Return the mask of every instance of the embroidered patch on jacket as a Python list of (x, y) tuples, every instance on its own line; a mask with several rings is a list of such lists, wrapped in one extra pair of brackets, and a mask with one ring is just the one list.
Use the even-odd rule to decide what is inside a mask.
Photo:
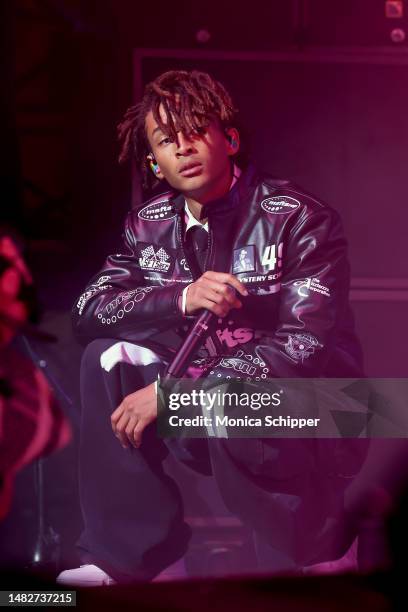
[(139, 265), (142, 270), (163, 273), (170, 273), (173, 271), (175, 259), (173, 255), (173, 249), (166, 249), (162, 246), (143, 243), (138, 243), (137, 248)]
[[(268, 284), (268, 282), (274, 282), (278, 279), (280, 279), (282, 275), (281, 271), (274, 274), (264, 274), (252, 276), (242, 276), (239, 280), (244, 283), (251, 285), (258, 284)], [(251, 291), (251, 287), (247, 287), (248, 291)]]
[(300, 206), (300, 202), (297, 200), (288, 196), (276, 196), (265, 199), (261, 202), (261, 206), (263, 210), (268, 213), (273, 214), (289, 214), (293, 212)]
[(176, 212), (171, 204), (168, 200), (160, 200), (149, 204), (143, 208), (138, 212), (138, 217), (144, 220), (151, 221), (162, 221), (171, 219), (176, 216)]
[(299, 296), (304, 297), (309, 297), (310, 292), (318, 293), (326, 297), (330, 297), (331, 293), (329, 288), (321, 284), (319, 278), (306, 278), (299, 281), (294, 282), (294, 286), (298, 287), (297, 291)]
[(233, 273), (236, 274), (246, 272), (250, 272), (255, 270), (255, 249), (253, 245), (249, 245), (236, 249), (235, 249), (233, 253)]
[(279, 245), (274, 244), (266, 246), (262, 252), (261, 261), (262, 266), (268, 271), (272, 271), (276, 268), (282, 268), (283, 264), (283, 242), (277, 244)]
[(317, 338), (310, 334), (306, 333), (302, 334), (295, 334), (293, 335), (289, 334), (288, 341), (285, 345), (285, 350), (288, 355), (297, 362), (301, 360), (302, 364), (306, 358), (307, 359), (314, 354), (317, 348), (321, 348), (324, 346), (318, 342)]

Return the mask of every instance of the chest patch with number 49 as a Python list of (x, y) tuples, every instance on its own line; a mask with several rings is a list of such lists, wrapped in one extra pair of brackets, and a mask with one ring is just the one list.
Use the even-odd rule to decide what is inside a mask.
[(281, 268), (282, 264), (283, 242), (278, 245), (275, 244), (266, 246), (261, 255), (261, 263), (266, 269), (266, 271), (275, 270), (275, 268)]

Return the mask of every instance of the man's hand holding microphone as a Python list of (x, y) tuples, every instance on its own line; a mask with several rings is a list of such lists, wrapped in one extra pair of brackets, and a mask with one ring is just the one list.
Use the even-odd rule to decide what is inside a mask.
[[(185, 311), (186, 315), (193, 315), (201, 310), (205, 311), (199, 319), (204, 322), (214, 317), (222, 318), (228, 315), (231, 309), (243, 307), (238, 295), (246, 297), (248, 292), (244, 285), (233, 274), (210, 271), (206, 271), (202, 276), (188, 286), (186, 298)], [(111, 415), (112, 430), (124, 448), (134, 447), (138, 448), (141, 444), (143, 430), (157, 418), (157, 397), (154, 382), (146, 387), (126, 396), (118, 407)]]

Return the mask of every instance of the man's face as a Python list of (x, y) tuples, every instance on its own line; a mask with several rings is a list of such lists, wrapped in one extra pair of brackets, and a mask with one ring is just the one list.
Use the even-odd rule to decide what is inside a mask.
[[(159, 167), (158, 178), (165, 178), (171, 186), (185, 195), (207, 201), (220, 195), (220, 187), (224, 182), (228, 191), (228, 181), (231, 175), (230, 167), (230, 157), (237, 151), (217, 122), (214, 119), (202, 133), (187, 136), (180, 131), (177, 134), (177, 140), (173, 141), (169, 136), (162, 132), (150, 111), (146, 117), (146, 131), (152, 153)], [(236, 130), (231, 129), (231, 136), (238, 142), (238, 135)], [(166, 115), (160, 106), (161, 118), (165, 121)]]

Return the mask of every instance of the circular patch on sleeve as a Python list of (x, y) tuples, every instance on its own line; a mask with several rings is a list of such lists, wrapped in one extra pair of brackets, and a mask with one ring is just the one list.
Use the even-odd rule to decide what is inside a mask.
[(270, 214), (289, 214), (295, 211), (300, 206), (300, 202), (292, 197), (286, 196), (275, 196), (262, 200), (261, 205), (262, 209), (266, 212)]

